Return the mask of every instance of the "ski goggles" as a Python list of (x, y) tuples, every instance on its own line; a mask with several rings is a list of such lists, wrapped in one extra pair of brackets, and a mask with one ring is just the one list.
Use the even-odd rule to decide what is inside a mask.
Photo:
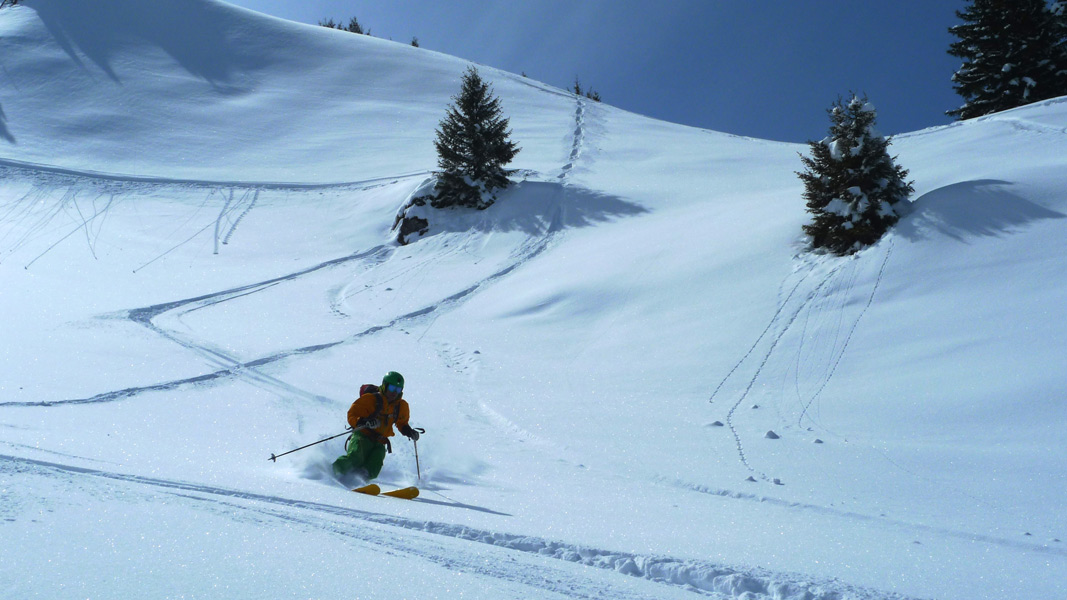
[(393, 384), (387, 384), (384, 388), (386, 392), (390, 393), (399, 394), (402, 392), (403, 388), (400, 386)]

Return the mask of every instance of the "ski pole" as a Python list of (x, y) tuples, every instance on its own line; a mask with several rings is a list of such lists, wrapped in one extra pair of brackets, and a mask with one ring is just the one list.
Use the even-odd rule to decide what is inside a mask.
[[(417, 447), (417, 441), (413, 440), (417, 471), (418, 479), (421, 483), (421, 469), (419, 463), (419, 459)], [(425, 429), (419, 428), (414, 429), (421, 434), (425, 434)]]
[(421, 469), (419, 465), (419, 460), (417, 446), (417, 442), (413, 440), (416, 462), (418, 479), (421, 483)]
[(344, 432), (309, 444), (283, 453), (278, 455), (272, 453), (270, 459), (272, 462), (276, 462), (276, 459), (291, 453), (325, 442), (350, 433), (353, 429), (349, 428)]

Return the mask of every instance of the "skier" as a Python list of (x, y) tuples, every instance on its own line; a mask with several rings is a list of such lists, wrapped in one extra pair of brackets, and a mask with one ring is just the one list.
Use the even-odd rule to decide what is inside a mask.
[(401, 398), (405, 380), (399, 373), (392, 371), (385, 375), (380, 388), (370, 385), (360, 389), (366, 391), (351, 405), (347, 415), (348, 423), (356, 430), (345, 444), (346, 453), (333, 462), (333, 470), (338, 479), (354, 472), (365, 475), (367, 480), (375, 479), (381, 471), (386, 453), (391, 451), (390, 437), (394, 435), (393, 428), (395, 424), (401, 433), (413, 441), (418, 441), (420, 433), (409, 426), (409, 404)]

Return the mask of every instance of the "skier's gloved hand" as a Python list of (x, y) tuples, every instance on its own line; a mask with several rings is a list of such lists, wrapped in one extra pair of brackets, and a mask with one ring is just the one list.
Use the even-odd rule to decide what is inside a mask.
[(378, 428), (381, 424), (378, 418), (367, 417), (357, 421), (357, 428), (374, 429)]
[(405, 426), (401, 428), (401, 433), (410, 439), (414, 442), (418, 441), (420, 436), (419, 432), (413, 429), (409, 425), (405, 425)]

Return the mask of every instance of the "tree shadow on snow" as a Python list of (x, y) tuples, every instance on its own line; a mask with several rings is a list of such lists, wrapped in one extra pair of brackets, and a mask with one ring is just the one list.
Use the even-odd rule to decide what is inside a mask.
[(37, 12), (42, 22), (73, 62), (85, 70), (90, 70), (81, 57), (86, 57), (116, 83), (122, 82), (113, 65), (115, 55), (122, 49), (149, 40), (190, 73), (205, 80), (217, 89), (226, 89), (234, 71), (257, 66), (263, 61), (242, 50), (241, 40), (229, 34), (225, 25), (227, 16), (220, 12), (226, 7), (208, 5), (176, 3), (161, 6), (154, 2), (39, 2), (27, 6)]
[(999, 180), (975, 180), (948, 185), (929, 192), (914, 201), (910, 213), (900, 221), (894, 231), (913, 242), (941, 235), (966, 243), (971, 239), (982, 237), (993, 237), (1013, 234), (1031, 223), (1043, 220), (1067, 218), (1067, 215), (1036, 204), (1010, 191), (1013, 183)]
[(524, 181), (515, 184), (499, 195), (496, 203), (483, 212), (470, 209), (447, 209), (432, 212), (429, 237), (439, 233), (472, 231), (495, 232), (522, 232), (531, 236), (540, 236), (566, 228), (587, 227), (649, 212), (646, 208), (618, 197), (573, 185), (554, 182), (541, 182)]

